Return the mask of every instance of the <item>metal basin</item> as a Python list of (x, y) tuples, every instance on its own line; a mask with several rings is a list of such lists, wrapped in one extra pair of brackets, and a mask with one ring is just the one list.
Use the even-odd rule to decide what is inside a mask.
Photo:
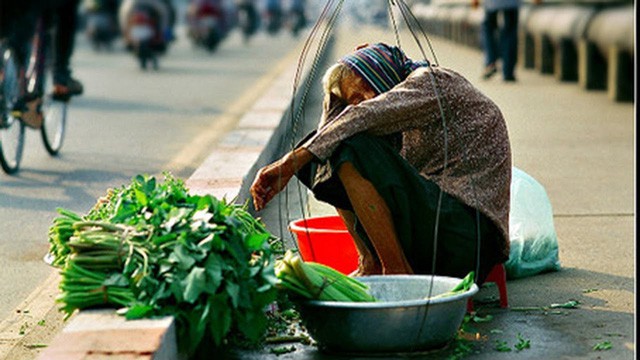
[(301, 301), (298, 305), (303, 322), (312, 338), (317, 342), (320, 349), (330, 352), (356, 354), (422, 352), (441, 348), (453, 339), (463, 320), (466, 310), (467, 300), (479, 290), (475, 283), (470, 290), (464, 293), (439, 299), (425, 300), (426, 296), (434, 296), (450, 290), (462, 280), (457, 278), (426, 275), (388, 275), (386, 276), (368, 276), (357, 278), (370, 286), (371, 293), (380, 301), (365, 303), (316, 301)]

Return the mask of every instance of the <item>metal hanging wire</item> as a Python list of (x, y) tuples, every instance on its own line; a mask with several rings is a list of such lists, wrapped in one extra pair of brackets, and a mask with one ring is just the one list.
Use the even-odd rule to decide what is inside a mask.
[[(425, 51), (421, 43), (416, 30), (422, 35), (430, 50), (434, 62), (433, 66), (439, 66), (437, 58), (431, 42), (420, 22), (410, 10), (404, 0), (395, 0), (404, 19), (411, 34), (425, 59), (426, 60)], [(442, 121), (443, 133), (443, 150), (444, 154), (443, 167), (443, 173), (446, 173), (448, 162), (448, 128), (446, 123), (447, 119), (452, 117), (450, 105), (441, 95), (440, 88), (431, 66), (428, 66), (429, 72), (438, 104)], [(432, 259), (432, 274), (435, 274), (437, 254), (439, 219), (444, 191), (440, 189), (438, 201), (434, 231), (434, 239)], [(480, 264), (481, 243), (480, 216), (480, 212), (476, 209), (475, 213), (476, 221), (476, 249), (475, 282), (479, 274)], [(471, 189), (477, 206), (477, 195), (474, 178), (472, 175), (471, 180)], [(420, 337), (424, 327), (429, 310), (427, 305), (421, 328), (416, 338)], [(429, 293), (428, 297), (430, 298), (433, 290), (433, 280), (430, 285)], [(465, 163), (468, 156), (466, 150), (464, 155)], [(389, 0), (391, 2), (395, 1)]]
[[(425, 51), (420, 42), (418, 35), (411, 24), (415, 26), (423, 36), (431, 52), (434, 61), (434, 65), (438, 67), (438, 61), (431, 42), (419, 21), (407, 6), (404, 0), (396, 0), (398, 6), (411, 34), (415, 40), (421, 52), (425, 56)], [(429, 71), (433, 88), (435, 92), (442, 119), (444, 156), (443, 165), (443, 173), (446, 173), (448, 161), (448, 129), (446, 124), (446, 120), (451, 117), (451, 109), (449, 105), (441, 95), (437, 80), (433, 73), (433, 68), (429, 66)], [(437, 253), (439, 220), (441, 209), (441, 204), (444, 191), (440, 189), (438, 201), (434, 231), (434, 240), (432, 260), (432, 274), (435, 274), (435, 270), (437, 259)], [(481, 244), (480, 213), (477, 207), (475, 212), (476, 222), (476, 250), (475, 279), (476, 283), (479, 274), (480, 264)], [(427, 305), (421, 328), (416, 338), (420, 338), (428, 315), (429, 307)], [(471, 189), (477, 206), (477, 193), (476, 191), (474, 178), (472, 175), (471, 180)], [(431, 282), (428, 297), (431, 298), (433, 281)], [(464, 154), (465, 163), (468, 157), (467, 150)]]
[[(317, 20), (303, 46), (297, 65), (294, 80), (291, 100), (289, 112), (289, 122), (284, 135), (285, 139), (281, 143), (280, 154), (284, 150), (283, 147), (288, 145), (288, 149), (292, 150), (295, 148), (297, 137), (299, 133), (300, 123), (304, 120), (307, 97), (311, 89), (311, 82), (307, 80), (304, 84), (304, 88), (301, 89), (301, 85), (305, 68), (305, 63), (314, 43), (317, 43), (315, 52), (307, 78), (312, 79), (316, 77), (321, 56), (324, 52), (328, 43), (331, 39), (332, 33), (345, 0), (328, 0), (321, 12)], [(283, 208), (287, 213), (286, 222), (290, 221), (289, 211), (290, 207), (289, 194), (285, 191), (282, 196), (284, 197), (284, 201), (279, 201), (278, 206), (280, 238), (284, 242), (285, 229), (287, 228), (283, 214)], [(306, 217), (305, 213), (302, 188), (296, 181), (301, 213), (306, 222)], [(299, 250), (295, 241), (293, 243), (297, 250)], [(302, 91), (302, 95), (298, 97), (299, 92)], [(307, 236), (310, 236), (307, 231)]]

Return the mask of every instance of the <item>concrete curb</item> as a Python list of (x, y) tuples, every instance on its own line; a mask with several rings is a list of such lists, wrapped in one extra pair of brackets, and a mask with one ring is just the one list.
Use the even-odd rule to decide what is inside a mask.
[(38, 359), (61, 360), (122, 359), (130, 359), (177, 360), (184, 359), (178, 354), (175, 322), (172, 317), (165, 317), (158, 319), (145, 319), (128, 321), (111, 309), (103, 309), (101, 310), (89, 310), (83, 311), (74, 317), (71, 321), (46, 349), (40, 355)]
[[(290, 113), (292, 101), (299, 101), (300, 93), (292, 100), (292, 85), (298, 74), (301, 80), (300, 88), (304, 88), (314, 75), (309, 66), (304, 67), (299, 75), (297, 67), (292, 66), (294, 51), (277, 66), (278, 75), (274, 78), (267, 77), (268, 83), (256, 85), (252, 91), (264, 90), (264, 94), (245, 112), (247, 104), (240, 102), (231, 106), (230, 114), (244, 114), (237, 119), (224, 119), (228, 126), (237, 120), (234, 126), (219, 139), (213, 151), (185, 182), (193, 194), (210, 194), (216, 197), (238, 202), (248, 199), (248, 189), (255, 173), (265, 162), (271, 161), (281, 147), (281, 138), (288, 127), (286, 119)], [(175, 325), (173, 317), (127, 321), (112, 309), (82, 311), (77, 314), (47, 348), (39, 355), (38, 360), (103, 359), (107, 358), (128, 359), (178, 360), (186, 358), (178, 350)], [(204, 134), (194, 142), (197, 144), (211, 140), (210, 134)]]
[(58, 292), (58, 285), (60, 277), (56, 270), (43, 283), (43, 284), (31, 293), (16, 309), (11, 316), (0, 323), (0, 359), (5, 359), (12, 351), (15, 347), (20, 345), (24, 339), (26, 334), (33, 329), (38, 327), (38, 322), (45, 318), (47, 313), (56, 305), (52, 305)]

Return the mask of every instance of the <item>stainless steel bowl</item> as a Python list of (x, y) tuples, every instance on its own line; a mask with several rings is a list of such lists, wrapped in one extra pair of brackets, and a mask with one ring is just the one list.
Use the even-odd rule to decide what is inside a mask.
[(303, 301), (298, 304), (302, 319), (309, 333), (321, 349), (337, 353), (398, 353), (427, 351), (442, 347), (453, 339), (463, 320), (466, 310), (467, 300), (479, 290), (475, 283), (470, 290), (464, 293), (439, 299), (425, 300), (427, 296), (434, 296), (450, 290), (462, 280), (457, 278), (425, 275), (360, 276), (359, 280), (369, 285), (371, 292), (379, 301), (365, 303), (314, 301)]

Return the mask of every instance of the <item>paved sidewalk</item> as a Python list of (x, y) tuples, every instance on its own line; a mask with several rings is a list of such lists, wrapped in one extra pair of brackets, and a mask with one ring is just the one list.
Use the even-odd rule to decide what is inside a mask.
[[(531, 175), (545, 187), (553, 205), (555, 225), (559, 240), (561, 271), (508, 282), (510, 310), (492, 306), (476, 307), (480, 314), (493, 314), (492, 322), (473, 324), (483, 336), (476, 343), (477, 353), (468, 357), (474, 359), (635, 359), (635, 299), (634, 222), (635, 218), (634, 169), (634, 105), (613, 103), (607, 97), (605, 92), (586, 92), (573, 83), (559, 83), (555, 78), (519, 68), (517, 84), (505, 84), (497, 77), (489, 81), (481, 81), (482, 54), (476, 50), (433, 38), (435, 52), (440, 64), (460, 72), (499, 104), (507, 120), (512, 144), (514, 165)], [(300, 217), (303, 208), (308, 217), (325, 214), (333, 210), (307, 202), (305, 190), (292, 185), (290, 190), (260, 214), (274, 233), (285, 236), (291, 246), (291, 240), (286, 231), (286, 223)], [(378, 30), (356, 32), (342, 29), (338, 34), (334, 51), (328, 58), (336, 59), (359, 43), (383, 41), (395, 43), (392, 32), (383, 33)], [(278, 356), (264, 352), (238, 354), (237, 359), (339, 359), (319, 352), (315, 348), (296, 344), (296, 351)], [(530, 340), (532, 348), (521, 351), (499, 352), (495, 350), (496, 340), (505, 341), (512, 346), (517, 342), (517, 333)], [(580, 304), (577, 309), (515, 311), (524, 308), (539, 308), (576, 299)], [(495, 287), (482, 288), (476, 299), (494, 298), (498, 295)], [(404, 37), (402, 45), (413, 58), (418, 57), (412, 39)], [(608, 340), (613, 346), (609, 351), (595, 351), (592, 346)], [(420, 358), (432, 359), (446, 358), (449, 354), (445, 351)], [(318, 94), (308, 106), (319, 106)]]

